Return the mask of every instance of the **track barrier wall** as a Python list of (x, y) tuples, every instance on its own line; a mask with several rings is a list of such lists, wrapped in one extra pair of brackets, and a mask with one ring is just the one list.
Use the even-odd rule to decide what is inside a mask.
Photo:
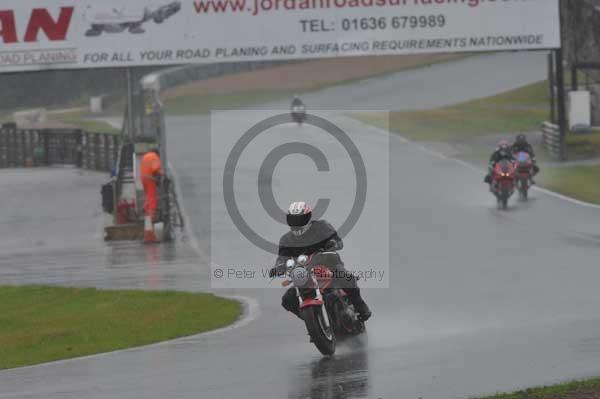
[(117, 135), (93, 133), (77, 129), (18, 129), (9, 123), (0, 127), (0, 168), (37, 167), (55, 165), (73, 165), (81, 168), (98, 171), (111, 172), (115, 165), (118, 155), (121, 139)]

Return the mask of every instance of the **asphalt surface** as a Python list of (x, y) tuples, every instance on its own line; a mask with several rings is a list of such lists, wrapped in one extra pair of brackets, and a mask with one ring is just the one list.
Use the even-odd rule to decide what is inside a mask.
[(0, 284), (48, 284), (113, 288), (178, 289), (196, 290), (207, 287), (206, 278), (198, 273), (196, 252), (186, 242), (175, 245), (147, 246), (126, 242), (105, 244), (103, 240), (103, 228), (106, 217), (111, 217), (102, 212), (100, 187), (110, 179), (107, 174), (81, 170), (69, 166), (29, 169), (7, 169), (0, 171), (0, 193), (3, 199), (3, 211), (0, 220)]
[[(366, 213), (378, 208), (385, 217), (389, 214), (389, 228), (374, 228), (368, 220), (360, 222), (347, 238), (342, 255), (348, 264), (367, 256), (372, 265), (389, 265), (389, 287), (363, 290), (375, 316), (368, 323), (368, 343), (341, 348), (334, 358), (323, 358), (309, 342), (302, 325), (279, 307), (281, 288), (216, 290), (220, 293), (254, 297), (261, 306), (255, 320), (241, 328), (118, 353), (0, 372), (0, 398), (329, 398), (459, 398), (600, 374), (600, 303), (598, 257), (600, 253), (600, 211), (535, 191), (529, 203), (512, 202), (508, 212), (499, 212), (478, 171), (407, 141), (370, 129), (336, 112), (326, 115), (348, 133), (368, 165), (378, 157), (389, 160), (389, 173), (369, 173), (369, 187), (388, 187), (387, 193), (369, 191)], [(240, 116), (215, 127), (207, 118), (168, 118), (170, 160), (177, 172), (184, 203), (202, 258), (192, 266), (158, 267), (163, 277), (170, 270), (168, 285), (184, 289), (203, 289), (209, 282), (211, 268), (225, 260), (251, 265), (268, 265), (274, 258), (253, 246), (233, 226), (218, 193), (226, 153), (215, 151), (245, 131), (253, 118)], [(544, 78), (545, 54), (521, 53), (476, 57), (317, 93), (307, 97), (307, 106), (340, 109), (424, 108), (491, 94)], [(303, 193), (312, 200), (326, 187), (333, 198), (348, 198), (330, 209), (325, 217), (338, 222), (354, 195), (354, 186), (323, 180), (309, 161), (298, 160), (299, 166), (283, 161), (274, 176), (275, 196), (280, 202)], [(276, 224), (256, 225), (256, 221), (269, 216), (251, 200), (257, 189), (256, 171), (264, 155), (257, 148), (247, 153), (236, 178), (235, 192), (245, 216), (268, 236), (276, 235)], [(110, 268), (101, 266), (61, 271), (56, 279), (53, 271), (35, 267), (35, 274), (12, 272), (11, 283), (36, 279), (68, 282), (80, 274), (95, 277), (81, 281), (106, 286)], [(320, 141), (316, 128), (280, 127), (273, 143), (285, 142), (288, 134)], [(144, 265), (121, 265), (131, 284), (146, 287)], [(340, 165), (334, 149), (332, 168)], [(389, 242), (389, 251), (373, 251)], [(270, 104), (262, 108), (282, 107), (286, 104)], [(328, 150), (330, 145), (324, 141), (319, 149)], [(210, 137), (211, 126), (219, 135)]]

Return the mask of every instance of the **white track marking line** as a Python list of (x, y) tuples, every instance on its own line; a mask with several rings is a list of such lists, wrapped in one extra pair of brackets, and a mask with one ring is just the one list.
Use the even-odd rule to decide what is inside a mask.
[[(461, 165), (478, 173), (485, 173), (485, 170), (462, 160), (446, 156), (446, 155), (410, 140), (398, 134), (389, 132), (377, 127), (369, 125), (359, 120), (343, 115), (347, 119), (362, 125), (368, 129), (378, 133), (387, 135), (391, 137), (395, 137), (403, 143), (412, 144), (423, 152), (440, 159), (452, 161), (461, 164)], [(600, 205), (595, 204), (579, 200), (547, 189), (536, 186), (533, 186), (532, 189), (542, 193), (573, 204), (589, 208), (600, 209)]]
[(231, 296), (227, 298), (236, 300), (242, 303), (244, 307), (243, 315), (232, 324), (218, 329), (178, 338), (146, 345), (113, 351), (66, 359), (43, 363), (35, 365), (21, 367), (9, 369), (1, 370), (0, 374), (8, 374), (12, 372), (18, 372), (29, 369), (65, 364), (78, 361), (128, 353), (177, 344), (195, 340), (198, 338), (228, 332), (247, 325), (257, 318), (260, 314), (260, 309), (257, 301), (251, 298), (240, 296)]
[[(29, 369), (70, 363), (71, 362), (102, 357), (109, 356), (155, 348), (193, 340), (197, 338), (224, 333), (243, 327), (248, 325), (259, 317), (261, 313), (260, 307), (257, 300), (253, 298), (237, 295), (221, 295), (222, 297), (238, 301), (243, 305), (243, 310), (241, 315), (233, 324), (214, 330), (204, 332), (197, 334), (174, 339), (136, 347), (113, 351), (66, 359), (34, 365), (9, 369), (0, 371), (0, 374), (4, 374), (19, 370), (25, 370)], [(189, 221), (183, 203), (180, 203), (180, 210), (185, 221), (185, 231), (190, 241), (191, 246), (200, 259), (205, 259), (199, 247), (197, 239), (187, 221)], [(182, 200), (177, 174), (171, 163), (169, 163), (169, 169), (173, 178), (178, 198)]]

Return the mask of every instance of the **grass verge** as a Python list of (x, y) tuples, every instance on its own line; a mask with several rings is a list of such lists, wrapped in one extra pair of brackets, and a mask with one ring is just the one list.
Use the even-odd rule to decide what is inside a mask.
[[(389, 125), (391, 130), (411, 139), (419, 141), (447, 141), (462, 140), (484, 135), (511, 132), (520, 132), (538, 130), (543, 122), (548, 116), (547, 82), (538, 82), (501, 94), (456, 105), (430, 110), (406, 111), (398, 111), (389, 113)], [(361, 121), (381, 127), (387, 125), (387, 114), (364, 113), (353, 115)]]
[(240, 303), (212, 295), (169, 291), (105, 291), (101, 290), (39, 286), (5, 287), (0, 286), (0, 369), (5, 369), (76, 357), (144, 345), (211, 330), (230, 324), (241, 315)]
[(213, 110), (237, 109), (257, 104), (280, 100), (291, 97), (292, 91), (281, 91), (275, 90), (273, 91), (255, 91), (238, 93), (214, 95), (206, 94), (188, 95), (172, 98), (165, 101), (165, 112), (170, 115), (183, 115), (206, 114)]
[(504, 394), (499, 394), (478, 399), (591, 399), (600, 397), (600, 377), (586, 380), (577, 381), (546, 387), (533, 388), (512, 393)]
[(567, 151), (569, 160), (586, 159), (600, 156), (600, 133), (594, 132), (595, 133), (577, 134), (569, 133), (566, 139)]
[[(169, 92), (176, 92), (178, 88), (167, 89), (167, 99), (165, 100), (166, 112), (171, 115), (183, 115), (206, 114), (213, 110), (228, 109), (238, 109), (257, 104), (280, 100), (291, 99), (293, 93), (308, 93), (332, 87), (350, 84), (361, 80), (389, 75), (401, 71), (430, 66), (439, 63), (454, 61), (470, 55), (448, 55), (438, 59), (428, 59), (411, 62), (405, 66), (373, 73), (342, 79), (336, 78), (330, 82), (312, 83), (305, 82), (295, 87), (281, 90), (276, 88), (245, 90), (243, 84), (237, 90), (230, 93), (216, 94), (211, 94), (208, 88), (204, 88), (202, 93), (179, 95), (172, 96)], [(266, 82), (265, 87), (272, 86), (272, 82)], [(233, 74), (228, 79), (236, 79), (237, 75)], [(198, 82), (192, 82), (186, 86), (193, 85)], [(266, 72), (259, 69), (258, 73)], [(227, 79), (226, 76), (219, 79)]]
[[(390, 114), (365, 113), (352, 115), (362, 121), (395, 132), (416, 141), (447, 142), (459, 149), (454, 155), (471, 162), (486, 163), (491, 150), (501, 135), (505, 135), (507, 139), (511, 139), (515, 132), (524, 132), (539, 131), (541, 124), (548, 116), (547, 81), (542, 81), (497, 95), (452, 106), (429, 110), (391, 112)], [(541, 185), (551, 190), (588, 202), (600, 204), (600, 166), (571, 166), (567, 167), (546, 167), (537, 179)], [(600, 157), (600, 132), (587, 134), (568, 134), (567, 139), (567, 151), (569, 160), (582, 160)], [(552, 160), (545, 152), (542, 146), (538, 146), (537, 152), (539, 161), (543, 162)]]
[(92, 115), (85, 111), (77, 111), (51, 115), (50, 119), (76, 127), (91, 133), (112, 134), (120, 134), (120, 130), (115, 128), (107, 122), (90, 119), (88, 118)]
[(600, 165), (592, 166), (579, 166), (552, 168), (545, 168), (538, 178), (539, 182), (545, 187), (556, 192), (588, 202), (600, 204), (600, 186), (597, 181), (600, 181)]

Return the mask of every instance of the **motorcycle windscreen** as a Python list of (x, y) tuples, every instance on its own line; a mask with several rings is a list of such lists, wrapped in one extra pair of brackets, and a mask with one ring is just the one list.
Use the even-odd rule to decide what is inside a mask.
[(524, 152), (519, 152), (517, 156), (517, 161), (520, 163), (526, 163), (529, 161), (530, 157), (528, 153)]
[(342, 264), (341, 258), (337, 252), (327, 252), (323, 253), (321, 252), (319, 253), (315, 253), (313, 257), (310, 262), (312, 267), (319, 265), (325, 266), (330, 269), (335, 269), (337, 265)]

